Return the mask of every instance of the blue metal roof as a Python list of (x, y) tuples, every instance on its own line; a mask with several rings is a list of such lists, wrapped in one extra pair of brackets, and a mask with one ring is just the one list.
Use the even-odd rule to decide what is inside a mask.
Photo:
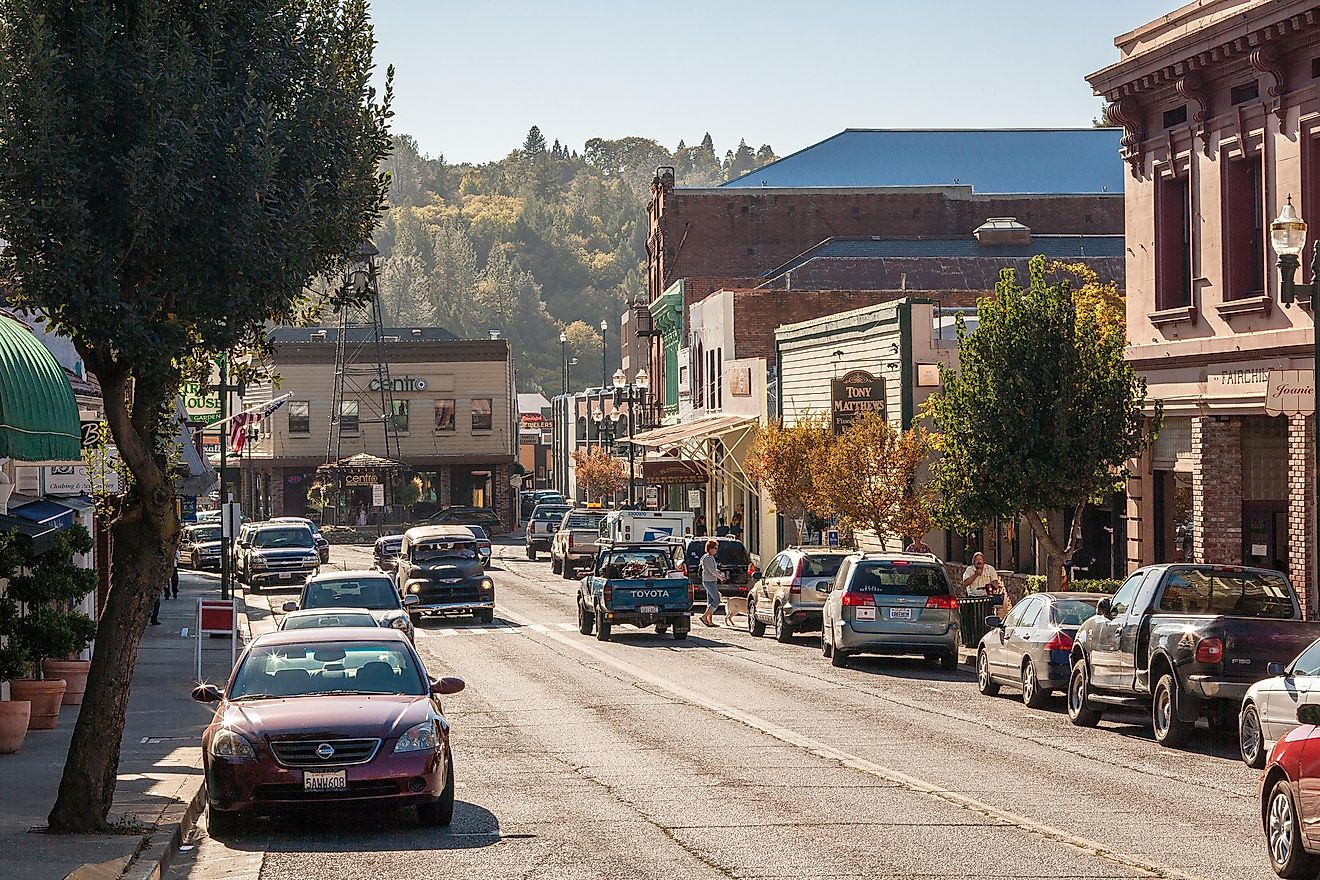
[(1119, 154), (1120, 128), (1077, 129), (955, 130), (886, 130), (850, 129), (722, 185), (729, 188), (766, 187), (878, 187), (968, 185), (977, 193), (1038, 193), (1043, 194), (1122, 193), (1124, 188), (1124, 164)]
[(831, 238), (809, 249), (781, 266), (766, 273), (765, 277), (773, 278), (798, 268), (818, 258), (866, 258), (981, 257), (1019, 259), (1040, 255), (1058, 259), (1116, 257), (1124, 257), (1124, 235), (1035, 235), (1028, 244), (982, 245), (973, 237), (929, 239)]

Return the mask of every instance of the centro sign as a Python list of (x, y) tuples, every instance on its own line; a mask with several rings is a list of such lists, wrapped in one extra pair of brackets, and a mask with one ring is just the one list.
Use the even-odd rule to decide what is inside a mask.
[[(395, 393), (403, 392), (426, 391), (427, 385), (425, 378), (411, 377), (402, 377), (390, 380), (388, 384), (388, 390)], [(369, 391), (378, 391), (382, 390), (384, 383), (379, 379), (372, 379), (368, 386)]]

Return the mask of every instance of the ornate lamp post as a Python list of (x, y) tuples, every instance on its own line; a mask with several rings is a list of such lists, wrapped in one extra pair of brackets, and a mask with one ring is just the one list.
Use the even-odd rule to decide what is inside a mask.
[(561, 344), (561, 361), (563, 369), (562, 393), (566, 395), (568, 392), (568, 359), (566, 349), (567, 338), (565, 333), (561, 332), (559, 339)]
[(607, 364), (607, 338), (608, 324), (606, 320), (602, 319), (600, 323), (600, 328), (602, 340), (602, 361), (601, 386), (603, 390), (606, 386)]

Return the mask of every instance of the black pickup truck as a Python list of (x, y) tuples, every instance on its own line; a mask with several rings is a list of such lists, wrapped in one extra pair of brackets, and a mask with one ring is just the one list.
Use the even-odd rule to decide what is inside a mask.
[(1150, 710), (1156, 741), (1172, 748), (1184, 743), (1202, 715), (1214, 723), (1236, 719), (1245, 692), (1254, 682), (1267, 677), (1270, 663), (1286, 663), (1320, 635), (1320, 623), (1306, 622), (1289, 580), (1276, 571), (1231, 566), (1168, 564), (1145, 567), (1132, 574), (1112, 597), (1100, 601), (1097, 614), (1084, 623), (1074, 640), (1066, 705), (1070, 719), (1078, 726), (1096, 726), (1107, 707), (1142, 707)]

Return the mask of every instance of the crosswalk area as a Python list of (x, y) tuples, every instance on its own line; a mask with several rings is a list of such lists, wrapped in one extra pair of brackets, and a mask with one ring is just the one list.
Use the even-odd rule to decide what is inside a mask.
[(569, 622), (556, 622), (552, 623), (534, 623), (525, 625), (513, 623), (501, 623), (485, 625), (461, 625), (432, 628), (424, 626), (418, 628), (418, 632), (445, 637), (466, 635), (519, 634), (529, 632), (576, 631), (576, 624)]

